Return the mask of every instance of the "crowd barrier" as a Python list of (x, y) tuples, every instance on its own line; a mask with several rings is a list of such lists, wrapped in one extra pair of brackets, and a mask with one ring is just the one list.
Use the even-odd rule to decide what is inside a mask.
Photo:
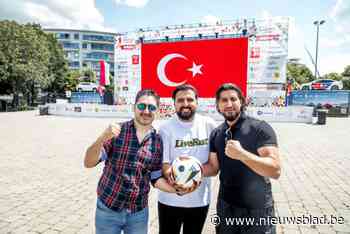
[[(86, 104), (66, 103), (56, 104), (47, 104), (48, 110), (48, 114), (52, 115), (82, 117), (102, 117), (131, 118), (133, 115), (132, 105), (118, 105)], [(290, 106), (286, 107), (248, 107), (246, 111), (248, 115), (269, 122), (285, 122), (308, 123), (312, 123), (313, 107), (301, 106)], [(207, 115), (218, 121), (222, 121), (223, 117), (215, 111), (208, 112), (206, 109), (199, 109), (198, 113)], [(161, 119), (169, 118), (173, 113), (173, 111), (167, 115), (160, 115)]]

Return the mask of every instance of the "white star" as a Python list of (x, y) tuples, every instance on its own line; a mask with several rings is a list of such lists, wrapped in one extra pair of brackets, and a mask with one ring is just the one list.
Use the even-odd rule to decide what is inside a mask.
[(196, 65), (193, 61), (193, 65), (192, 68), (190, 68), (187, 70), (192, 72), (192, 77), (195, 77), (197, 73), (198, 74), (202, 74), (202, 73), (201, 69), (203, 65)]

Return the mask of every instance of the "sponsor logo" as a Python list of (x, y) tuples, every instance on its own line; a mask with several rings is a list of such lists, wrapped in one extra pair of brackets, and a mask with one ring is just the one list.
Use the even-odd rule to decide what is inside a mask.
[(188, 141), (180, 140), (176, 140), (175, 148), (186, 147), (192, 147), (197, 146), (208, 145), (208, 138), (201, 140), (197, 138), (195, 138), (193, 139)]

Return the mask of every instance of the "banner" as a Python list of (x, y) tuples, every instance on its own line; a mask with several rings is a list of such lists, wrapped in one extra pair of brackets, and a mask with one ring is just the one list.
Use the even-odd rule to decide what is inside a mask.
[(77, 117), (102, 117), (117, 118), (115, 117), (122, 118), (129, 118), (133, 117), (132, 107), (131, 105), (113, 106), (97, 104), (77, 104), (67, 103), (65, 104), (46, 104), (48, 111), (50, 115), (68, 116)]
[(345, 117), (349, 115), (350, 103), (350, 91), (325, 91), (317, 90), (313, 91), (309, 91), (292, 91), (289, 97), (289, 105), (296, 105), (311, 106), (311, 107), (327, 109), (328, 111), (328, 116), (343, 116)]
[(118, 37), (115, 50), (115, 73), (114, 86), (115, 88), (114, 93), (115, 97), (114, 98), (117, 104), (133, 104), (137, 92), (141, 89), (140, 58), (140, 44), (135, 40), (136, 36), (131, 36), (122, 36)]
[(247, 38), (235, 38), (234, 39), (200, 40), (162, 43), (154, 43), (142, 44), (141, 51), (141, 88), (144, 89), (150, 88), (156, 91), (162, 97), (170, 97), (174, 89), (179, 85), (187, 83), (192, 85), (197, 88), (200, 97), (214, 97), (217, 89), (224, 83), (232, 82), (239, 86), (246, 95), (248, 40)]
[(267, 121), (268, 122), (287, 122), (308, 123), (312, 123), (312, 119), (313, 109), (312, 107), (294, 106), (291, 106), (287, 107), (282, 107), (278, 108), (268, 107), (251, 107), (247, 108), (247, 113), (248, 115), (258, 119)]
[(109, 75), (109, 67), (110, 67), (108, 63), (106, 61), (102, 60), (99, 61), (100, 67), (100, 79), (99, 83), (101, 86), (105, 86), (110, 84)]

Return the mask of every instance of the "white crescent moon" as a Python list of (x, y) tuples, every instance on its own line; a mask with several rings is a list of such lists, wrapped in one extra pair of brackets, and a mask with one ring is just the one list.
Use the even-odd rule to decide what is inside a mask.
[(184, 84), (187, 80), (185, 80), (181, 82), (178, 83), (170, 81), (166, 76), (165, 72), (165, 68), (168, 62), (173, 59), (176, 58), (182, 58), (187, 60), (187, 58), (181, 54), (173, 53), (174, 54), (169, 54), (162, 58), (158, 64), (157, 69), (157, 74), (159, 79), (164, 85), (174, 87)]

